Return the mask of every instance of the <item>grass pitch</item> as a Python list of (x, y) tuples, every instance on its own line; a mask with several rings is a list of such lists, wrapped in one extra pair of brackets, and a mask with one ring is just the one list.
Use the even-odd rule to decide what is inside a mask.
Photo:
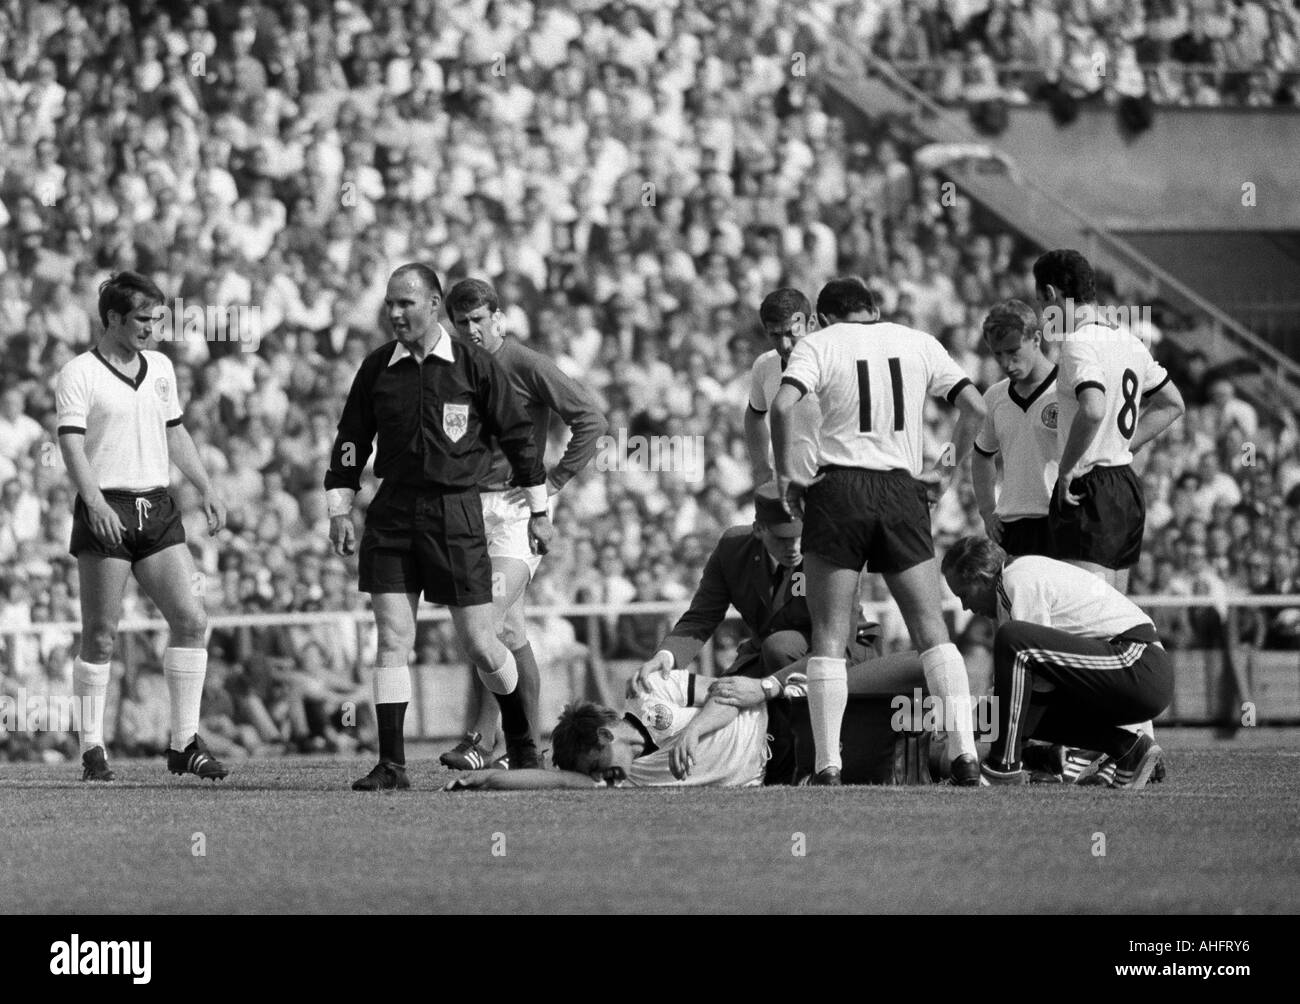
[(403, 793), (353, 794), (348, 785), (372, 766), (368, 759), (291, 758), (233, 763), (230, 780), (218, 785), (167, 775), (162, 761), (116, 761), (117, 783), (93, 787), (80, 783), (80, 765), (0, 764), (0, 911), (19, 913), (311, 913), (466, 912), (476, 913), (915, 912), (1295, 912), (1300, 909), (1299, 744), (1296, 733), (1256, 731), (1229, 744), (1170, 729), (1161, 734), (1170, 780), (1134, 793), (1058, 786), (1011, 789), (893, 788), (601, 791), (504, 794), (441, 792), (451, 773), (436, 765), (437, 746), (409, 755), (413, 789)]

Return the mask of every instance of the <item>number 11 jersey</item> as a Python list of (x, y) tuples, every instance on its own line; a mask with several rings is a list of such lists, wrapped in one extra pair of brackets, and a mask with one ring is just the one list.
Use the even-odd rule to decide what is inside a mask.
[(819, 466), (838, 466), (880, 471), (902, 469), (919, 478), (923, 469), (924, 406), (927, 394), (952, 402), (971, 381), (933, 335), (892, 322), (838, 323), (810, 333), (797, 342), (781, 381), (806, 394), (817, 394), (823, 420), (819, 433)]

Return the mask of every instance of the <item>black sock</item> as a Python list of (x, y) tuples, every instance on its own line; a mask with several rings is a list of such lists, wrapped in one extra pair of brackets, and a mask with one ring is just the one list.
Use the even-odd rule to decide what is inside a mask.
[(375, 704), (378, 731), (380, 759), (400, 765), (405, 765), (404, 750), (404, 717), (408, 702)]
[(501, 709), (502, 719), (502, 729), (508, 741), (527, 737), (530, 731), (530, 726), (524, 701), (517, 686), (514, 691), (509, 694), (494, 694)]
[(304, 712), (308, 727), (310, 737), (324, 736), (330, 724), (324, 703), (316, 700), (304, 700)]
[(529, 725), (535, 740), (541, 739), (537, 732), (539, 715), (540, 683), (540, 671), (530, 643), (526, 642), (521, 648), (511, 650), (516, 662), (518, 674), (517, 690), (523, 699), (526, 713), (529, 719)]

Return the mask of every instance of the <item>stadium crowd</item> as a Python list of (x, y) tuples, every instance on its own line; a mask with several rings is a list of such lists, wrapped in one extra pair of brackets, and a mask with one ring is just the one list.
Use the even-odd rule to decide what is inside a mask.
[(1300, 71), (1300, 7), (1292, 0), (981, 0), (886, 0), (876, 3), (821, 4), (829, 20), (809, 18), (809, 30), (825, 39), (827, 23), (835, 37), (891, 63), (943, 103), (976, 103), (999, 100), (1018, 105), (1064, 95), (1073, 101), (1115, 103), (1125, 98), (1149, 100), (1154, 106), (1266, 106), (1295, 103)]
[[(803, 16), (788, 2), (609, 4), (562, 0), (257, 5), (250, 2), (77, 4), (2, 0), (0, 29), (0, 627), (79, 619), (75, 567), (67, 554), (72, 499), (54, 435), (53, 376), (99, 329), (96, 287), (113, 270), (138, 267), (191, 307), (212, 308), (193, 336), (170, 326), (160, 347), (174, 358), (187, 425), (230, 508), (229, 530), (211, 539), (188, 484), (178, 490), (212, 614), (357, 610), (354, 564), (330, 553), (321, 481), (342, 401), (360, 359), (383, 338), (378, 321), (388, 272), (408, 259), (432, 263), (446, 284), (468, 274), (492, 279), (504, 297), (510, 330), (599, 394), (613, 434), (700, 437), (697, 469), (642, 471), (607, 450), (555, 500), (561, 544), (540, 568), (531, 603), (685, 601), (719, 532), (751, 517), (752, 482), (741, 431), (751, 361), (762, 349), (756, 305), (780, 283), (814, 294), (827, 278), (846, 271), (870, 276), (885, 316), (935, 332), (982, 387), (1000, 376), (979, 340), (982, 315), (994, 300), (1032, 296), (1032, 249), (978, 216), (968, 201), (942, 205), (938, 176), (916, 167), (885, 121), (871, 137), (850, 136), (788, 62)], [(1205, 380), (1201, 360), (1169, 356), (1191, 406), (1185, 421), (1141, 459), (1151, 505), (1149, 546), (1133, 592), (1300, 593), (1300, 434), (1293, 414), (1258, 415), (1225, 378)], [(354, 668), (364, 638), (332, 625), (214, 630), (205, 730), (234, 749), (341, 748), (343, 704), (362, 693)], [(609, 614), (589, 633), (585, 620), (546, 617), (533, 641), (543, 666), (598, 648), (606, 658), (643, 659), (657, 642), (662, 619)], [(148, 640), (117, 715), (120, 748), (165, 747), (162, 681)], [(20, 642), (4, 654), (3, 689), (70, 691), (72, 634)], [(939, 546), (981, 527), (967, 483), (935, 511)], [(1245, 637), (1268, 646), (1300, 647), (1300, 610), (1243, 620)], [(1200, 644), (1215, 631), (1205, 615), (1169, 614), (1171, 643)], [(421, 663), (458, 663), (450, 633), (431, 628), (419, 643)], [(925, 440), (932, 458), (946, 440), (951, 416), (932, 404)], [(876, 5), (910, 22), (936, 4)], [(868, 579), (863, 598), (884, 599), (883, 586)], [(1121, 5), (1064, 3), (1069, 13)], [(1165, 331), (1191, 322), (1161, 314)], [(132, 598), (126, 617), (152, 614)]]

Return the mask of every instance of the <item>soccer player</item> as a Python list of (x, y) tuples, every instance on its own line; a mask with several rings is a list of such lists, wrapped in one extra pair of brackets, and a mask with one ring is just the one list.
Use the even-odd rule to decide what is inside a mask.
[[(760, 321), (772, 347), (757, 358), (751, 368), (750, 397), (743, 420), (745, 440), (755, 486), (761, 486), (774, 479), (768, 412), (778, 391), (781, 378), (796, 343), (816, 325), (811, 305), (803, 292), (784, 286), (767, 295), (759, 306)], [(798, 470), (810, 480), (814, 476), (816, 467), (816, 432), (818, 408), (812, 397), (800, 402), (796, 420), (799, 432)]]
[(113, 781), (104, 748), (102, 716), (122, 598), (128, 575), (133, 575), (169, 624), (169, 645), (162, 658), (169, 699), (170, 739), (166, 765), (173, 774), (191, 774), (213, 781), (227, 777), (227, 768), (209, 754), (197, 731), (207, 662), (206, 617), (179, 510), (168, 489), (172, 461), (200, 492), (210, 535), (224, 527), (227, 509), (213, 489), (183, 419), (173, 367), (167, 355), (145, 348), (156, 332), (163, 313), (164, 294), (150, 278), (128, 270), (110, 277), (99, 288), (98, 311), (104, 330), (93, 349), (70, 360), (56, 376), (57, 431), (61, 453), (77, 492), (70, 546), (78, 565), (82, 619), (80, 653), (74, 664), (73, 689), (82, 707), (93, 709), (79, 732), (84, 781)]
[[(950, 639), (941, 612), (942, 598), (930, 527), (931, 493), (943, 494), (986, 417), (981, 395), (936, 339), (922, 331), (879, 320), (879, 311), (864, 280), (856, 276), (832, 279), (819, 293), (817, 307), (821, 329), (804, 337), (793, 350), (772, 409), (779, 484), (792, 512), (803, 515), (807, 598), (813, 621), (812, 656), (807, 663), (809, 710), (817, 751), (814, 784), (841, 784), (840, 733), (847, 700), (844, 657), (862, 568), (883, 575), (920, 652), (931, 694), (942, 702), (953, 751), (952, 778), (959, 786), (979, 785), (979, 767), (973, 733), (969, 682), (963, 658)], [(796, 478), (791, 419), (797, 402), (808, 393), (817, 394), (823, 420), (819, 433), (819, 477), (809, 485)], [(926, 394), (946, 399), (961, 411), (953, 438), (927, 484), (921, 480), (923, 413)]]
[(515, 486), (524, 489), (530, 514), (527, 530), (530, 550), (543, 555), (554, 535), (548, 517), (544, 469), (528, 416), (503, 369), (482, 348), (457, 341), (436, 321), (443, 293), (435, 272), (423, 264), (406, 264), (393, 271), (386, 290), (385, 315), (395, 337), (369, 354), (361, 364), (346, 401), (325, 478), (331, 541), (337, 554), (348, 555), (355, 549), (355, 530), (350, 513), (363, 470), (377, 440), (375, 475), (383, 481), (368, 509), (359, 551), (360, 590), (370, 593), (378, 635), (378, 653), (373, 685), (380, 749), (380, 762), (352, 788), (367, 791), (409, 788), (403, 742), (404, 717), (411, 693), (408, 660), (414, 644), (419, 597), (448, 606), (458, 638), (488, 690), (498, 698), (511, 766), (535, 766), (538, 761), (514, 655), (497, 637), (490, 561), (479, 490), (490, 461), (494, 440), (509, 459)]
[[(622, 716), (614, 709), (581, 700), (565, 708), (552, 735), (553, 770), (492, 771), (466, 775), (449, 783), (445, 789), (528, 790), (559, 788), (673, 786), (749, 787), (764, 784), (766, 772), (774, 766), (769, 757), (770, 705), (786, 694), (795, 666), (763, 679), (735, 676), (712, 680), (680, 669), (653, 676), (647, 687), (630, 700)], [(848, 669), (848, 687), (853, 693), (889, 695), (912, 691), (924, 679), (920, 661), (914, 651), (873, 659)]]
[(1137, 606), (1101, 578), (1077, 566), (1033, 554), (1011, 560), (997, 544), (986, 538), (963, 537), (946, 553), (943, 564), (944, 576), (967, 610), (998, 619), (994, 645), (994, 692), (999, 724), (997, 736), (980, 770), (990, 784), (1024, 784), (1028, 779), (1022, 767), (1022, 744), (1031, 737), (1106, 754), (1093, 765), (1109, 772), (1111, 787), (1137, 789), (1147, 784), (1162, 752), (1150, 736), (1121, 727), (1153, 718), (1168, 706), (1173, 696), (1173, 669), (1151, 620)]
[[(983, 396), (987, 417), (975, 439), (971, 467), (975, 498), (988, 535), (1011, 555), (1034, 554), (1053, 555), (1047, 513), (1057, 471), (1057, 405), (1055, 387), (1057, 369), (1042, 351), (1042, 338), (1036, 313), (1028, 304), (1015, 299), (996, 304), (984, 320), (983, 335), (993, 356), (1008, 377), (989, 387)], [(1003, 459), (1003, 477), (1000, 493), (995, 494), (997, 479), (995, 458), (1000, 452)]]
[[(557, 414), (572, 432), (563, 456), (547, 476), (547, 494), (555, 495), (593, 459), (607, 424), (590, 392), (564, 372), (550, 359), (504, 335), (504, 318), (497, 293), (487, 281), (466, 278), (449, 289), (446, 302), (447, 313), (461, 339), (484, 349), (505, 371), (531, 421), (537, 456), (544, 456), (551, 412)], [(493, 573), (493, 605), (497, 620), (497, 634), (515, 658), (523, 701), (534, 729), (539, 721), (540, 672), (528, 637), (523, 608), (526, 589), (542, 560), (531, 548), (527, 531), (530, 515), (524, 490), (510, 487), (511, 469), (505, 453), (495, 447), (482, 487), (483, 515)], [(491, 766), (497, 722), (497, 709), (484, 692), (480, 693), (478, 723), (455, 748), (441, 755), (440, 762), (453, 769), (468, 770)], [(479, 745), (483, 737), (489, 737), (486, 748)]]
[(1061, 340), (1058, 362), (1058, 480), (1048, 510), (1055, 557), (1096, 573), (1124, 593), (1129, 571), (1140, 556), (1145, 520), (1145, 501), (1141, 484), (1131, 467), (1134, 452), (1168, 428), (1185, 410), (1182, 397), (1165, 370), (1133, 333), (1110, 324), (1098, 313), (1093, 268), (1077, 250), (1061, 249), (1042, 254), (1033, 267), (1037, 295), (1044, 311), (1044, 336)]

